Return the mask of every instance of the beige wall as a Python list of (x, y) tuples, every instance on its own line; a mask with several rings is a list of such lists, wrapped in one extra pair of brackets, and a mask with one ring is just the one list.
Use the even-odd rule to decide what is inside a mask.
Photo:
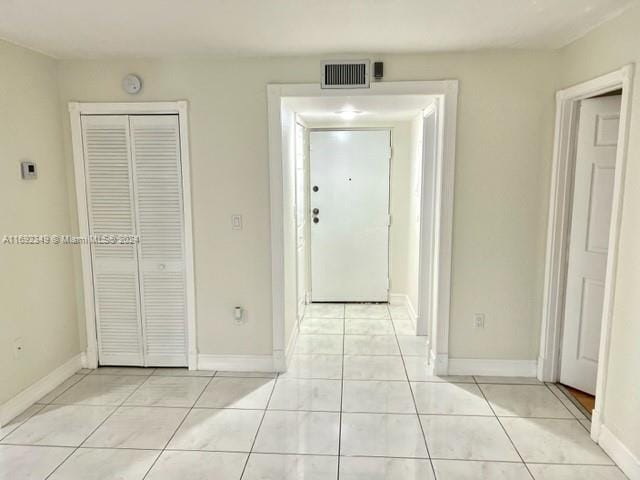
[(392, 157), (390, 167), (390, 202), (389, 206), (392, 219), (389, 234), (389, 266), (390, 294), (407, 295), (407, 275), (408, 265), (411, 260), (407, 247), (407, 237), (409, 217), (410, 183), (410, 151), (411, 137), (410, 122), (396, 123), (392, 128)]
[(638, 39), (638, 29), (640, 25), (640, 7), (635, 7), (561, 51), (562, 71), (562, 85), (567, 86), (584, 81), (631, 63), (635, 63), (635, 80), (633, 88), (632, 114), (623, 204), (612, 328), (605, 410), (603, 414), (604, 423), (627, 447), (636, 457), (640, 459), (640, 382), (638, 374), (640, 370), (640, 297), (638, 293), (640, 282), (640, 251), (638, 247), (640, 240), (640, 73), (638, 67), (640, 60), (640, 43)]
[[(538, 347), (547, 187), (551, 147), (557, 54), (552, 53), (522, 52), (384, 56), (386, 80), (421, 80), (455, 78), (460, 80), (453, 251), (453, 276), (450, 354), (458, 358), (536, 359)], [(114, 61), (60, 61), (59, 80), (69, 180), (72, 162), (66, 108), (67, 101), (140, 101), (186, 99), (190, 102), (190, 131), (199, 349), (202, 353), (231, 354), (268, 354), (271, 350), (271, 297), (266, 84), (272, 82), (318, 82), (319, 57), (228, 60), (206, 58)], [(142, 93), (133, 98), (121, 92), (121, 78), (130, 71), (140, 74), (145, 82)], [(238, 303), (246, 307), (249, 321), (241, 326), (234, 325), (231, 308)], [(244, 229), (240, 235), (230, 230), (230, 213), (244, 214)], [(484, 331), (472, 330), (472, 313), (483, 312), (488, 316)]]
[[(55, 60), (0, 41), (0, 205), (0, 235), (66, 233), (69, 229), (69, 211), (58, 98)], [(0, 405), (80, 352), (75, 301), (71, 246), (37, 246), (0, 244), (0, 382)], [(23, 181), (20, 176), (20, 160), (31, 160), (38, 164), (38, 180)], [(17, 337), (23, 339), (24, 349), (19, 358), (14, 358), (14, 341)]]

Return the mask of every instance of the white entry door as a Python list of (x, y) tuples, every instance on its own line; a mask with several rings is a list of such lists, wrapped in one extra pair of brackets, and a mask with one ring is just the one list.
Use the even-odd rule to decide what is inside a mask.
[(612, 96), (585, 100), (581, 103), (577, 142), (575, 175), (566, 292), (561, 367), (561, 382), (580, 390), (591, 394), (595, 393), (604, 291), (614, 180), (615, 165), (621, 96)]
[(391, 150), (390, 130), (315, 131), (310, 133), (310, 163), (311, 253), (312, 301), (329, 302), (386, 302), (388, 298), (389, 199), (389, 173)]

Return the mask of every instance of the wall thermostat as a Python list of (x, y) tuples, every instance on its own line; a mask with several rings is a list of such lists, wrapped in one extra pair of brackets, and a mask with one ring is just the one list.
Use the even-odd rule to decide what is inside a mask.
[(37, 179), (37, 174), (36, 163), (29, 161), (22, 161), (21, 164), (21, 171), (22, 179), (28, 180), (29, 179)]
[(128, 74), (123, 78), (122, 82), (122, 86), (125, 92), (129, 94), (136, 94), (140, 92), (142, 85), (142, 81), (140, 77), (134, 74)]

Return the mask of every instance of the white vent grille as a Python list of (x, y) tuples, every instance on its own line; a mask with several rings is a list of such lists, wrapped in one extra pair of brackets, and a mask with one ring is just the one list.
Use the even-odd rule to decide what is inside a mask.
[(363, 60), (361, 61), (326, 61), (321, 63), (321, 73), (322, 79), (321, 84), (322, 88), (330, 89), (349, 88), (369, 88), (370, 82), (370, 60)]

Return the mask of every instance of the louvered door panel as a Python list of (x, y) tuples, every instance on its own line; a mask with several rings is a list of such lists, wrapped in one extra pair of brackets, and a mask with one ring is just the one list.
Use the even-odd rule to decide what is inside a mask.
[(139, 259), (141, 282), (142, 314), (143, 333), (147, 364), (158, 366), (187, 365), (186, 306), (184, 247), (184, 224), (182, 198), (182, 181), (180, 157), (180, 143), (178, 117), (174, 115), (129, 116), (132, 144), (132, 151), (138, 232), (140, 236)]
[[(83, 142), (90, 235), (97, 237), (108, 235), (136, 235), (131, 165), (128, 116), (103, 116), (91, 115), (82, 117)], [(91, 247), (99, 357), (100, 363), (104, 365), (140, 365), (144, 364), (141, 334), (140, 305), (138, 283), (138, 263), (136, 246), (132, 244), (110, 244), (92, 243)]]

